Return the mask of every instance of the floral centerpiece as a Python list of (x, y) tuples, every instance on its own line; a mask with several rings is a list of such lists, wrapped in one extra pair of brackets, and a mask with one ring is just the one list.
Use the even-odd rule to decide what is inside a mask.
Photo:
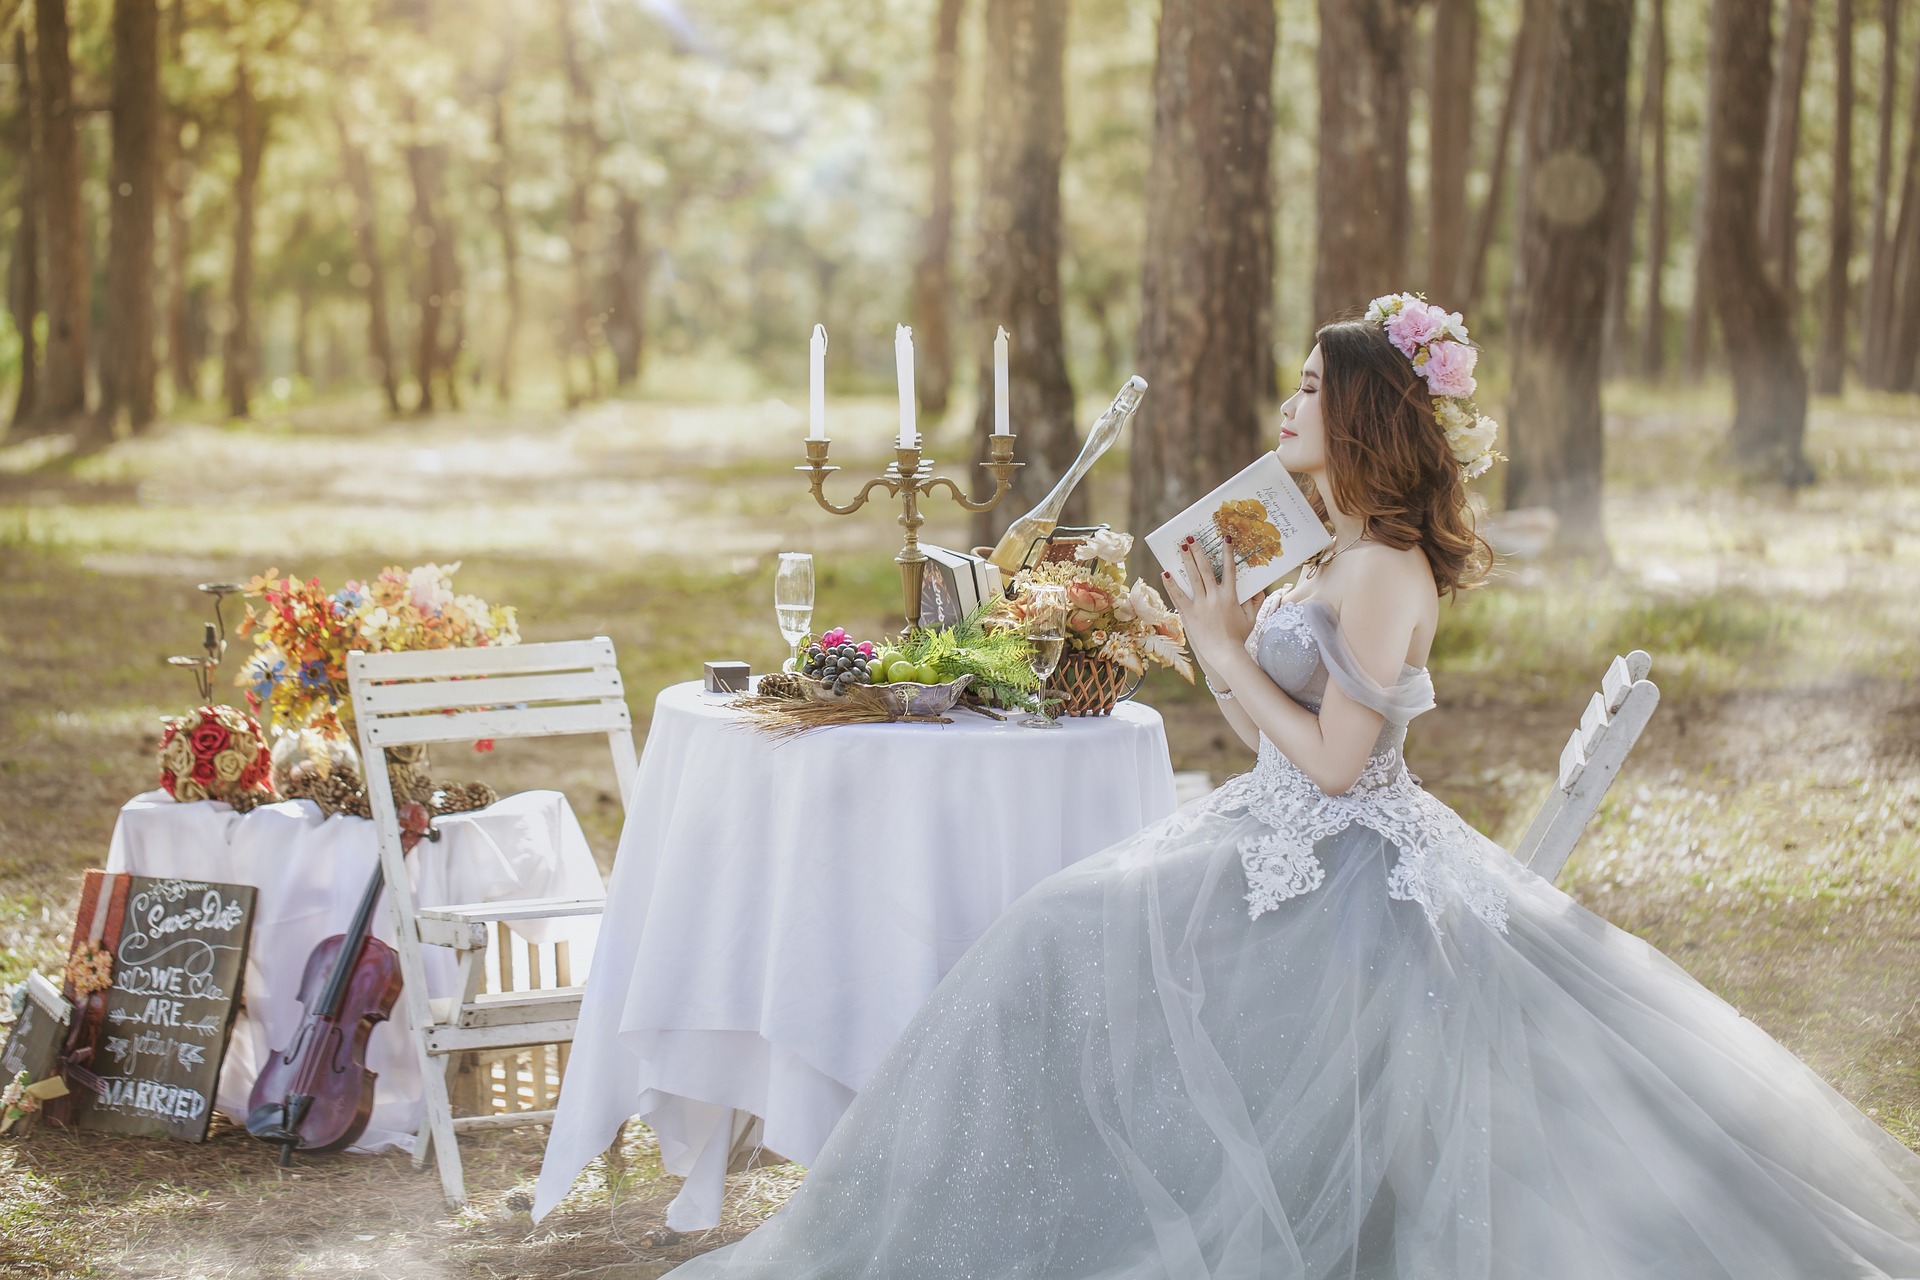
[(1023, 570), (1013, 579), (1012, 594), (1004, 608), (1015, 621), (1024, 621), (1024, 606), (1035, 585), (1059, 585), (1067, 598), (1066, 641), (1060, 666), (1051, 684), (1066, 697), (1067, 714), (1108, 714), (1127, 688), (1126, 672), (1134, 685), (1150, 666), (1169, 667), (1191, 683), (1194, 678), (1181, 620), (1157, 590), (1138, 578), (1128, 587), (1125, 559), (1134, 543), (1131, 535), (1103, 528), (1077, 544), (1071, 560), (1044, 560)]
[(236, 681), (247, 689), (248, 704), (276, 727), (294, 732), (311, 726), (350, 740), (352, 712), (345, 662), (349, 651), (386, 652), (515, 644), (519, 640), (515, 610), (453, 591), (452, 576), (459, 562), (445, 566), (429, 563), (410, 569), (387, 567), (370, 583), (351, 581), (329, 594), (316, 577), (301, 581), (272, 569), (248, 582), (245, 594), (263, 601), (258, 613), (251, 604), (237, 634), (255, 636), (255, 651)]
[(159, 748), (159, 782), (176, 801), (221, 800), (243, 807), (258, 799), (271, 799), (269, 782), (271, 761), (263, 730), (254, 717), (232, 706), (202, 706), (188, 715), (168, 718)]

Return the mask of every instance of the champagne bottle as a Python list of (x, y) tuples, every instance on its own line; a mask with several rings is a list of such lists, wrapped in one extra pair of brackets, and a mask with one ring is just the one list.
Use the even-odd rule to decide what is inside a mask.
[(1099, 458), (1111, 447), (1141, 402), (1149, 384), (1137, 375), (1130, 377), (1110, 405), (1090, 429), (1079, 456), (1044, 499), (1030, 511), (1012, 522), (988, 558), (1009, 578), (1020, 569), (1035, 543), (1054, 532), (1068, 497)]

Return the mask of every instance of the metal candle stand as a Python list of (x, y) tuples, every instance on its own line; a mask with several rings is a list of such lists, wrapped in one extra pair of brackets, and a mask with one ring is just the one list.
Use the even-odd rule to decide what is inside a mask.
[(226, 595), (243, 593), (246, 589), (240, 583), (197, 583), (197, 589), (214, 597), (215, 621), (204, 624), (202, 645), (206, 656), (184, 655), (167, 657), (167, 665), (192, 671), (203, 705), (212, 704), (212, 673), (219, 665), (226, 651), (227, 635), (221, 605)]
[(836, 515), (849, 515), (863, 507), (877, 487), (902, 500), (902, 513), (897, 520), (905, 531), (904, 545), (895, 559), (901, 570), (907, 630), (919, 628), (920, 604), (927, 557), (918, 544), (918, 530), (924, 522), (919, 506), (921, 495), (931, 496), (936, 488), (945, 485), (960, 508), (976, 513), (994, 509), (1010, 489), (1015, 470), (1025, 464), (1013, 461), (1014, 435), (996, 434), (989, 436), (990, 458), (980, 464), (992, 474), (996, 486), (992, 496), (980, 502), (969, 498), (954, 479), (933, 475), (933, 461), (923, 459), (917, 434), (914, 447), (895, 447), (896, 459), (880, 477), (867, 481), (851, 503), (838, 506), (827, 499), (823, 489), (829, 475), (842, 468), (828, 464), (830, 439), (809, 437), (805, 442), (808, 463), (794, 470), (810, 473), (811, 494), (822, 508)]

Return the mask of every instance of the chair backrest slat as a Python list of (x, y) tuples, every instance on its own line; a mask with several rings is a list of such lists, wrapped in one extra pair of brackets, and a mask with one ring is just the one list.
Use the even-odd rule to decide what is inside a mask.
[(390, 716), (363, 723), (360, 731), (369, 742), (382, 747), (419, 743), (553, 736), (611, 731), (631, 731), (631, 717), (624, 704), (593, 703), (469, 711), (432, 715)]
[(355, 713), (360, 717), (389, 715), (395, 713), (510, 706), (517, 704), (572, 702), (620, 698), (623, 684), (617, 669), (609, 667), (591, 670), (527, 675), (433, 679), (410, 682), (366, 685), (355, 699)]
[(1652, 659), (1644, 651), (1613, 659), (1603, 679), (1601, 693), (1594, 695), (1561, 753), (1555, 784), (1514, 850), (1514, 857), (1548, 880), (1557, 877), (1659, 702), (1659, 688), (1646, 678)]
[(365, 680), (415, 679), (475, 675), (506, 675), (616, 666), (612, 642), (603, 636), (589, 640), (386, 653), (358, 653), (360, 672)]

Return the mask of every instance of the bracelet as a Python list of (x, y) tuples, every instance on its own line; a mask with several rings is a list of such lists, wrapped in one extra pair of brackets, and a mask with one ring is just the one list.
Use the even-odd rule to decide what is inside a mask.
[(1210, 677), (1203, 671), (1203, 680), (1209, 691), (1216, 700), (1226, 701), (1235, 700), (1235, 695), (1230, 689), (1222, 690), (1213, 685)]

